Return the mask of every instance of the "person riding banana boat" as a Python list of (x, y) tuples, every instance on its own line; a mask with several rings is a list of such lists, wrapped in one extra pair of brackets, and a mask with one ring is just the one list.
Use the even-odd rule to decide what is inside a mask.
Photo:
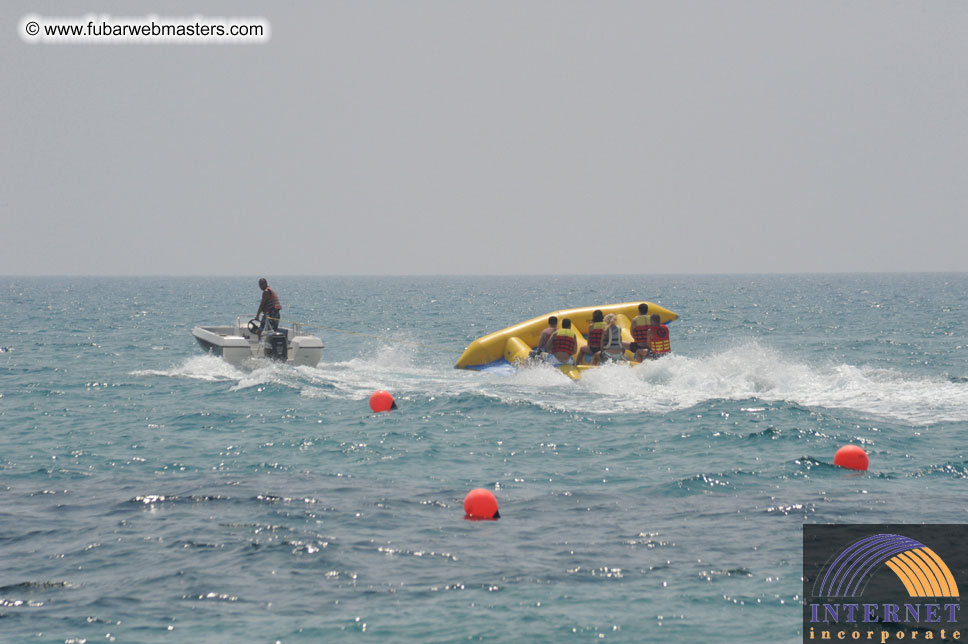
[[(552, 364), (572, 379), (579, 379), (583, 371), (594, 368), (603, 361), (624, 360), (627, 364), (636, 365), (646, 358), (653, 358), (669, 353), (670, 347), (667, 324), (677, 319), (677, 314), (659, 305), (646, 302), (625, 302), (600, 306), (565, 309), (528, 320), (478, 338), (469, 344), (457, 362), (454, 368), (504, 373), (539, 362)], [(658, 315), (658, 320), (654, 322), (652, 315)], [(614, 319), (607, 319), (607, 315), (615, 315)], [(556, 323), (562, 319), (561, 329)]]
[(549, 351), (543, 355), (546, 362), (554, 366), (569, 365), (575, 364), (574, 355), (578, 348), (578, 342), (576, 333), (572, 328), (572, 321), (568, 318), (564, 318), (561, 322), (561, 327), (551, 334), (545, 346)]
[(604, 327), (602, 335), (601, 349), (592, 359), (591, 365), (596, 365), (600, 364), (602, 360), (609, 361), (626, 361), (626, 351), (631, 344), (622, 341), (622, 329), (617, 322), (617, 316), (611, 313), (604, 318)]
[(587, 355), (593, 362), (602, 348), (603, 336), (606, 328), (603, 313), (600, 309), (596, 309), (592, 315), (592, 320), (588, 327), (586, 337), (587, 343), (580, 347), (576, 360), (576, 364), (582, 364)]
[[(661, 319), (659, 315), (654, 314), (650, 316), (641, 315), (633, 319), (631, 330), (633, 338), (637, 338), (637, 342), (633, 342), (630, 347), (634, 352), (634, 359), (641, 362), (646, 359), (654, 360), (671, 352), (671, 346), (668, 326), (661, 324)], [(636, 321), (640, 322), (637, 326)]]

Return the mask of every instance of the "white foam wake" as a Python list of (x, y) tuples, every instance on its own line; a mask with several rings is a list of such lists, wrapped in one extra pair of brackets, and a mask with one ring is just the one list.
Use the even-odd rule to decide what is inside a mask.
[(221, 359), (210, 355), (191, 357), (180, 364), (169, 369), (159, 370), (136, 370), (130, 373), (135, 376), (152, 376), (182, 378), (206, 381), (224, 381), (237, 380), (244, 376), (244, 372)]
[(238, 369), (213, 356), (194, 357), (170, 369), (137, 371), (132, 375), (163, 376), (210, 381), (235, 381), (233, 392), (270, 383), (292, 388), (309, 398), (365, 400), (375, 389), (387, 389), (398, 395), (431, 400), (471, 395), (493, 399), (505, 404), (531, 404), (554, 411), (594, 414), (650, 412), (661, 413), (687, 409), (711, 400), (735, 400), (784, 401), (807, 407), (842, 409), (917, 425), (945, 422), (968, 422), (968, 384), (940, 377), (920, 377), (895, 370), (845, 364), (812, 364), (792, 359), (755, 342), (706, 356), (694, 357), (675, 355), (630, 368), (625, 365), (608, 365), (584, 372), (583, 378), (575, 383), (551, 367), (524, 368), (508, 376), (452, 369), (448, 363), (427, 364), (421, 350), (375, 347), (367, 355), (340, 362), (324, 362), (314, 368), (262, 362), (247, 370)]
[(952, 382), (942, 377), (918, 377), (895, 370), (844, 364), (810, 364), (790, 359), (773, 350), (753, 343), (704, 357), (687, 357), (675, 355), (630, 369), (616, 366), (588, 373), (580, 383), (584, 389), (603, 397), (616, 407), (627, 411), (642, 410), (663, 411), (687, 408), (709, 400), (733, 400), (756, 399), (767, 402), (785, 401), (808, 407), (845, 409), (915, 424), (968, 421), (968, 384)]

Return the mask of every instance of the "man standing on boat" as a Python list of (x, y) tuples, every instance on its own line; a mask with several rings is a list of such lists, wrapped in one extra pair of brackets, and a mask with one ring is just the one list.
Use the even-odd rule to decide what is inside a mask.
[(278, 329), (282, 306), (278, 296), (274, 289), (270, 288), (265, 278), (260, 278), (258, 282), (259, 286), (262, 291), (262, 298), (255, 319), (259, 318), (262, 313), (262, 321), (258, 331), (260, 337), (266, 326), (267, 322), (274, 332)]

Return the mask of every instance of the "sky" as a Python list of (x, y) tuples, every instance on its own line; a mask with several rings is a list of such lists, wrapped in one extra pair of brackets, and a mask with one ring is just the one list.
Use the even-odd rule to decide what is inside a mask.
[[(52, 2), (8, 0), (0, 8), (0, 167), (1, 275), (416, 275), (742, 273), (968, 271), (968, 1), (576, 1), (572, 0), (263, 2)], [(272, 27), (265, 44), (40, 44), (22, 39), (20, 22), (27, 16), (258, 16)]]

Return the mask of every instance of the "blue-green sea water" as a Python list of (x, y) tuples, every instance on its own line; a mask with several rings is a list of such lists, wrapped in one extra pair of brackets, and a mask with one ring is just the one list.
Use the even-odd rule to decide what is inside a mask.
[[(796, 642), (801, 634), (801, 531), (803, 523), (968, 523), (968, 274), (891, 275), (332, 278), (267, 276), (282, 298), (285, 318), (313, 325), (327, 346), (316, 369), (272, 363), (239, 370), (203, 353), (189, 333), (192, 326), (248, 320), (258, 306), (257, 275), (243, 278), (1, 278), (0, 293), (0, 642), (65, 642)], [(674, 356), (633, 368), (607, 365), (574, 383), (548, 367), (502, 376), (453, 369), (460, 351), (478, 336), (556, 309), (640, 300), (657, 301), (681, 316), (671, 327)], [(464, 521), (463, 497), (476, 486), (495, 492), (502, 517), (499, 521)], [(833, 466), (834, 452), (852, 442), (870, 453), (870, 470), (861, 474)], [(371, 414), (367, 398), (377, 388), (392, 392), (400, 409)]]

